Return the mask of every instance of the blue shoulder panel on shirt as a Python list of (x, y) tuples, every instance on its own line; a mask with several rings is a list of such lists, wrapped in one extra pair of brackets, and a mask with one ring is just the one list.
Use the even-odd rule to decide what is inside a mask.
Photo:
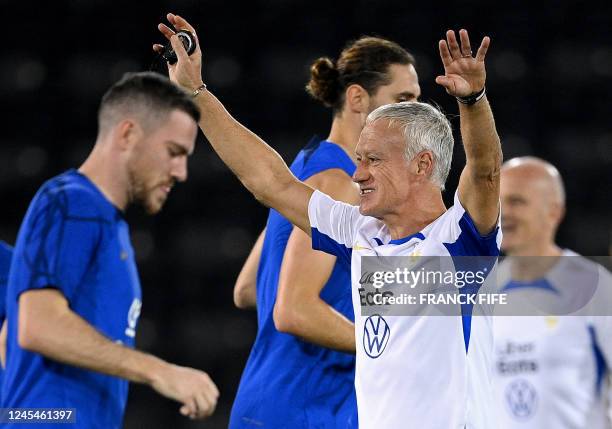
[(459, 221), (459, 225), (461, 232), (455, 243), (444, 243), (451, 256), (499, 256), (499, 248), (497, 244), (497, 236), (500, 228), (497, 226), (489, 233), (483, 236), (479, 233), (471, 217), (465, 212)]
[(349, 248), (337, 242), (328, 236), (322, 233), (316, 228), (311, 228), (312, 242), (312, 249), (319, 250), (337, 256), (339, 261), (350, 266), (351, 262), (352, 248)]
[[(486, 268), (489, 273), (492, 268), (493, 264), (489, 258), (483, 259), (482, 264), (477, 260), (471, 260), (464, 258), (456, 258), (463, 256), (499, 256), (499, 248), (497, 245), (497, 235), (500, 227), (496, 226), (490, 233), (483, 236), (479, 233), (471, 217), (465, 212), (459, 221), (459, 225), (461, 232), (456, 241), (452, 243), (444, 243), (444, 245), (453, 259), (456, 271), (476, 271)], [(473, 304), (462, 304), (461, 307), (464, 338), (466, 353), (468, 352), (471, 332), (471, 323)], [(474, 285), (472, 286), (466, 286), (460, 290), (462, 293), (471, 294), (477, 293), (481, 285)]]

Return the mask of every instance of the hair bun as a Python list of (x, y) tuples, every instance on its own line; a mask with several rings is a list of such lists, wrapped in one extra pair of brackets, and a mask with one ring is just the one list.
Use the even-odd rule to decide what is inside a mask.
[(314, 61), (310, 69), (311, 75), (310, 80), (306, 87), (307, 92), (315, 99), (322, 102), (326, 107), (334, 107), (338, 99), (340, 90), (339, 73), (333, 61), (327, 57), (321, 57)]

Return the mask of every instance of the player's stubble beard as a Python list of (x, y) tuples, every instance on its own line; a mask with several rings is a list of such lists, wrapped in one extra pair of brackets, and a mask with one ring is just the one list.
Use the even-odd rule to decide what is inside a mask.
[(158, 202), (154, 200), (154, 192), (159, 187), (155, 186), (148, 187), (145, 180), (139, 171), (142, 170), (128, 163), (129, 198), (130, 204), (137, 204), (143, 207), (145, 211), (148, 215), (153, 215), (159, 212), (162, 208), (165, 201)]

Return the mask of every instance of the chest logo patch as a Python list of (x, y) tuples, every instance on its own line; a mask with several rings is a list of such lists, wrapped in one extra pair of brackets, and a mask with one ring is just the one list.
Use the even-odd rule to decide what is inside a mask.
[(508, 385), (505, 392), (505, 396), (509, 411), (513, 417), (517, 420), (523, 421), (527, 420), (535, 414), (538, 399), (536, 390), (531, 383), (524, 379), (517, 379)]
[(142, 303), (139, 298), (135, 298), (132, 303), (128, 312), (128, 316), (127, 318), (128, 322), (128, 326), (125, 331), (125, 335), (131, 338), (135, 338), (135, 332), (137, 323), (141, 312)]
[(389, 326), (383, 317), (379, 315), (372, 315), (366, 319), (364, 326), (363, 343), (364, 350), (370, 358), (375, 359), (382, 355), (388, 343), (391, 334)]

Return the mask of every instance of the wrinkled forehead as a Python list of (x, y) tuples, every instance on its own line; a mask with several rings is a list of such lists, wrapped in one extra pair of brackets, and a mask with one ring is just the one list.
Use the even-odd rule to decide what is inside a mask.
[(404, 145), (404, 135), (401, 128), (397, 123), (386, 118), (381, 118), (374, 121), (367, 123), (362, 130), (359, 139), (356, 149), (357, 154), (370, 151), (377, 151), (398, 149), (402, 149)]

